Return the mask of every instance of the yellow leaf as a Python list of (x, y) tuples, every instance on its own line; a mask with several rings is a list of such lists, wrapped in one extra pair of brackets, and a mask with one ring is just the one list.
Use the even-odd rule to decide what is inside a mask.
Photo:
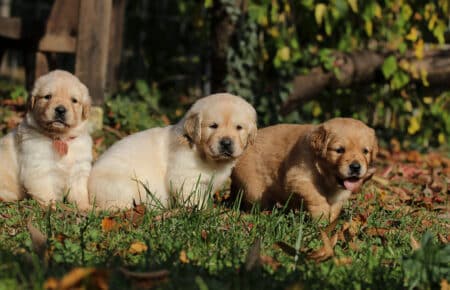
[(424, 55), (424, 43), (423, 39), (419, 39), (415, 44), (414, 47), (414, 51), (415, 55), (418, 59), (422, 59)]
[(365, 28), (366, 32), (369, 37), (372, 36), (373, 32), (373, 24), (370, 20), (366, 20), (368, 21), (365, 21)]
[(179, 258), (180, 262), (185, 264), (189, 262), (189, 259), (188, 258), (185, 250), (182, 250), (180, 253)]
[(420, 74), (422, 82), (425, 87), (428, 87), (429, 85), (429, 83), (427, 79), (427, 73), (426, 69), (422, 68), (420, 70)]
[(270, 35), (275, 38), (277, 38), (279, 35), (279, 31), (277, 27), (274, 27), (270, 28), (268, 32), (269, 34)]
[(312, 114), (314, 117), (318, 117), (322, 112), (322, 111), (321, 107), (319, 103), (315, 103), (313, 107)]
[(409, 123), (408, 129), (407, 129), (409, 134), (412, 135), (413, 135), (420, 130), (420, 123), (417, 117), (414, 116), (410, 118)]
[(375, 4), (374, 13), (375, 17), (379, 18), (380, 20), (382, 17), (382, 11), (381, 6), (377, 3)]
[(284, 8), (285, 12), (289, 14), (291, 12), (291, 8), (288, 2), (286, 2), (284, 6)]
[(410, 112), (412, 112), (413, 111), (413, 107), (411, 101), (407, 100), (406, 102), (405, 100), (404, 107), (405, 111)]
[(427, 97), (423, 97), (423, 101), (424, 103), (429, 105), (433, 103), (433, 98), (429, 96), (425, 96)]
[(266, 27), (268, 26), (268, 19), (266, 15), (263, 15), (258, 18), (258, 22), (261, 26)]
[(290, 58), (290, 48), (286, 46), (285, 46), (277, 50), (276, 58), (278, 58), (283, 61), (288, 61)]
[(410, 63), (405, 59), (401, 59), (398, 63), (399, 67), (403, 70), (405, 71), (409, 71), (410, 65)]
[(428, 28), (429, 30), (433, 30), (438, 19), (436, 14), (433, 14), (431, 17), (429, 22), (428, 23)]
[(146, 244), (143, 243), (138, 241), (139, 242), (136, 242), (132, 243), (128, 251), (131, 254), (139, 254), (143, 252), (147, 251), (148, 248)]
[(280, 23), (284, 23), (286, 19), (285, 15), (286, 14), (282, 13), (278, 15), (278, 22)]
[(322, 24), (325, 13), (326, 13), (327, 7), (325, 4), (321, 3), (320, 3), (315, 6), (315, 17), (316, 21), (319, 26)]
[(357, 0), (347, 0), (347, 1), (351, 8), (353, 12), (357, 13), (358, 11), (358, 7)]
[(438, 140), (440, 144), (445, 144), (446, 142), (446, 138), (445, 136), (442, 132), (438, 134)]
[(413, 42), (415, 42), (417, 39), (419, 35), (419, 32), (416, 27), (411, 27), (409, 34), (405, 37), (407, 39)]

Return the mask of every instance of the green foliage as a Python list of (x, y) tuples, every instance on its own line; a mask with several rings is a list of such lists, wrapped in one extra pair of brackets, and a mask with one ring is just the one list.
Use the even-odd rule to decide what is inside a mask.
[(105, 123), (123, 131), (129, 133), (131, 133), (157, 126), (163, 125), (161, 118), (162, 113), (159, 106), (160, 98), (160, 93), (155, 85), (149, 86), (144, 80), (138, 80), (132, 84), (128, 83), (124, 84), (121, 92), (107, 99), (106, 104)]
[(410, 255), (406, 257), (402, 260), (402, 267), (405, 274), (405, 285), (410, 289), (426, 289), (439, 288), (440, 282), (444, 279), (450, 282), (450, 245), (438, 245), (433, 240), (433, 236), (430, 232), (426, 232), (423, 236), (421, 242), (421, 247)]
[[(226, 81), (228, 90), (252, 100), (258, 109), (262, 126), (278, 122), (319, 122), (334, 116), (348, 116), (357, 117), (382, 130), (384, 137), (396, 137), (409, 145), (425, 147), (431, 145), (438, 146), (444, 144), (450, 133), (448, 126), (449, 92), (428, 91), (427, 72), (410, 73), (409, 63), (401, 59), (409, 50), (418, 60), (424, 57), (425, 43), (444, 44), (444, 34), (448, 17), (448, 3), (444, 1), (431, 2), (411, 0), (370, 0), (366, 1), (350, 0), (331, 0), (327, 1), (309, 0), (289, 1), (254, 0), (248, 2), (248, 14), (244, 13), (237, 8), (231, 13), (239, 15), (236, 37), (228, 58), (229, 71)], [(383, 75), (370, 85), (341, 89), (328, 90), (312, 101), (306, 103), (288, 116), (278, 114), (280, 105), (287, 99), (291, 90), (290, 85), (294, 76), (308, 73), (313, 68), (319, 67), (326, 71), (332, 71), (339, 79), (339, 69), (332, 51), (352, 52), (356, 50), (368, 50), (377, 51), (387, 55), (381, 70)], [(412, 82), (411, 75), (420, 81)]]

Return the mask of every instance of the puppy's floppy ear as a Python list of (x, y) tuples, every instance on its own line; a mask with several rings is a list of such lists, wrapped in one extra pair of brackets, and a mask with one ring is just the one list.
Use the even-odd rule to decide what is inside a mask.
[(247, 142), (249, 145), (253, 145), (256, 139), (257, 133), (257, 128), (256, 123), (251, 123), (248, 130), (248, 137)]
[(326, 129), (324, 125), (321, 125), (315, 129), (314, 130), (310, 135), (310, 144), (315, 153), (319, 156), (325, 157), (326, 156), (327, 148), (329, 140), (329, 133), (327, 129)]
[(186, 116), (183, 126), (185, 135), (186, 134), (194, 143), (199, 143), (201, 138), (201, 118), (200, 113), (191, 113)]
[(84, 120), (88, 119), (89, 115), (90, 115), (91, 103), (91, 97), (89, 96), (89, 92), (87, 88), (84, 84), (80, 82), (80, 86), (82, 94), (82, 119)]
[(32, 94), (31, 94), (27, 101), (27, 109), (28, 111), (32, 111), (34, 108), (36, 100), (36, 96)]
[(82, 119), (84, 120), (88, 119), (90, 114), (91, 104), (90, 97), (89, 99), (83, 102), (82, 105)]

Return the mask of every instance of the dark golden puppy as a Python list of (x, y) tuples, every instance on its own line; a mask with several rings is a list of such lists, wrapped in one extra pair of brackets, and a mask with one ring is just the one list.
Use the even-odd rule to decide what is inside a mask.
[(322, 217), (332, 221), (337, 218), (344, 202), (348, 199), (352, 192), (356, 192), (362, 185), (364, 181), (370, 178), (374, 171), (370, 166), (375, 157), (378, 150), (377, 142), (374, 130), (357, 120), (345, 118), (335, 118), (317, 126), (313, 125), (277, 125), (259, 130), (255, 144), (248, 148), (238, 162), (232, 173), (232, 189), (235, 195), (241, 188), (244, 193), (244, 204), (250, 205), (259, 201), (264, 208), (270, 208), (276, 203), (284, 204), (291, 198), (290, 207), (299, 207), (302, 202), (314, 218)]

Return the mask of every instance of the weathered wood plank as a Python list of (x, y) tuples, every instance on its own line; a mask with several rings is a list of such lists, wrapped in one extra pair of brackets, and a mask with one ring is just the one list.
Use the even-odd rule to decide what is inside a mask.
[(38, 49), (41, 51), (51, 52), (66, 53), (76, 53), (76, 38), (68, 35), (64, 35), (46, 34), (39, 42)]
[(15, 39), (20, 39), (22, 36), (22, 22), (20, 18), (16, 17), (0, 17), (0, 36)]
[(107, 76), (107, 83), (106, 87), (110, 90), (114, 90), (117, 86), (117, 81), (119, 77), (119, 72), (121, 60), (121, 56), (123, 43), (123, 34), (125, 14), (125, 10), (126, 0), (113, 0), (113, 7), (111, 20), (111, 24), (109, 44), (109, 54)]
[(109, 41), (112, 10), (112, 0), (95, 1), (89, 0), (81, 0), (79, 13), (80, 17), (78, 25), (78, 31), (75, 72), (82, 82), (86, 84), (90, 91), (94, 105), (101, 105), (104, 100), (104, 95), (106, 83), (108, 62)]

